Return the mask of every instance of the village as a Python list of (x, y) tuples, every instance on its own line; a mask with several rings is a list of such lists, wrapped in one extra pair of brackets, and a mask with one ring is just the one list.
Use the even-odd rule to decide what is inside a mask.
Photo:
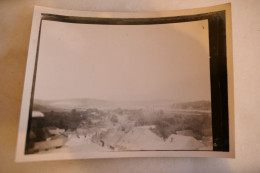
[(209, 112), (205, 111), (184, 110), (176, 109), (176, 111), (156, 110), (118, 108), (112, 109), (84, 108), (77, 108), (70, 111), (42, 111), (36, 110), (32, 112), (32, 122), (30, 127), (30, 131), (26, 147), (27, 154), (40, 154), (47, 153), (66, 152), (70, 151), (77, 152), (127, 151), (174, 150), (212, 150), (213, 146), (212, 143), (211, 116)]

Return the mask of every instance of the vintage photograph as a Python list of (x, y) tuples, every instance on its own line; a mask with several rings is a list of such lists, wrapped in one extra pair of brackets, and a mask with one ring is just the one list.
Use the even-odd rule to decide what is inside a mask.
[(207, 20), (190, 22), (158, 25), (133, 26), (93, 25), (83, 25), (50, 21), (43, 21), (42, 25), (38, 64), (37, 69), (31, 121), (29, 134), (26, 144), (26, 154), (41, 153), (64, 152), (71, 151), (75, 152), (88, 151), (134, 151), (157, 150), (212, 150), (212, 128), (210, 86), (208, 25)]
[(144, 14), (127, 14), (112, 13), (106, 17), (100, 13), (84, 13), (63, 10), (59, 10), (37, 7), (34, 16), (22, 107), (17, 149), (19, 160), (43, 160), (85, 158), (97, 158), (163, 156), (182, 156), (177, 152), (183, 152), (185, 156), (207, 156), (214, 152), (219, 157), (230, 151), (227, 86), (225, 11), (219, 11), (215, 12), (173, 17), (169, 14), (151, 14), (149, 18)]

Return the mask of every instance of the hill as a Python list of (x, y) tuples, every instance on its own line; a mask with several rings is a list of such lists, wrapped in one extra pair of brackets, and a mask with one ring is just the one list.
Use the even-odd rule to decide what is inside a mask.
[(209, 101), (193, 101), (195, 102), (190, 102), (178, 103), (172, 104), (171, 108), (174, 109), (180, 109), (195, 110), (203, 110), (207, 111), (211, 110), (211, 102)]

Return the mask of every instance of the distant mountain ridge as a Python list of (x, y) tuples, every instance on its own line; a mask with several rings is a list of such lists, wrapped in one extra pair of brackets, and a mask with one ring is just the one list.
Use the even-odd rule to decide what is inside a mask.
[(174, 101), (168, 100), (161, 100), (155, 101), (157, 100), (147, 101), (114, 101), (84, 98), (78, 98), (80, 99), (75, 99), (53, 100), (48, 100), (50, 101), (35, 99), (34, 101), (33, 110), (42, 111), (42, 112), (55, 111), (70, 111), (73, 109), (86, 109), (90, 108), (107, 109), (123, 108), (130, 109), (138, 109), (142, 108), (149, 109), (176, 109), (199, 110), (210, 110), (211, 108), (211, 102), (209, 101), (199, 101), (187, 102), (175, 103)]
[(44, 111), (52, 111), (50, 110), (57, 111), (69, 111), (73, 109), (82, 108), (87, 108), (94, 107), (98, 108), (105, 107), (111, 107), (115, 106), (113, 102), (104, 100), (92, 99), (85, 99), (79, 98), (81, 99), (73, 99), (55, 100), (48, 100), (50, 101), (35, 99), (34, 102), (34, 108), (35, 110)]
[(212, 102), (203, 100), (201, 101), (185, 102), (172, 104), (171, 108), (172, 107), (174, 109), (181, 109), (196, 110), (211, 110), (211, 103)]

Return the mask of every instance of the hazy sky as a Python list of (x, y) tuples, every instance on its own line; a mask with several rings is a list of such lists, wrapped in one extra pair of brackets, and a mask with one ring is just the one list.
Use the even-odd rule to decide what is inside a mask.
[(91, 98), (111, 100), (146, 100), (169, 99), (179, 101), (210, 100), (210, 83), (209, 62), (208, 27), (207, 20), (201, 21), (172, 24), (148, 25), (104, 25), (82, 24), (75, 24), (47, 21), (43, 21), (40, 45), (38, 67), (36, 83), (35, 98), (48, 100), (49, 99), (86, 98)]

